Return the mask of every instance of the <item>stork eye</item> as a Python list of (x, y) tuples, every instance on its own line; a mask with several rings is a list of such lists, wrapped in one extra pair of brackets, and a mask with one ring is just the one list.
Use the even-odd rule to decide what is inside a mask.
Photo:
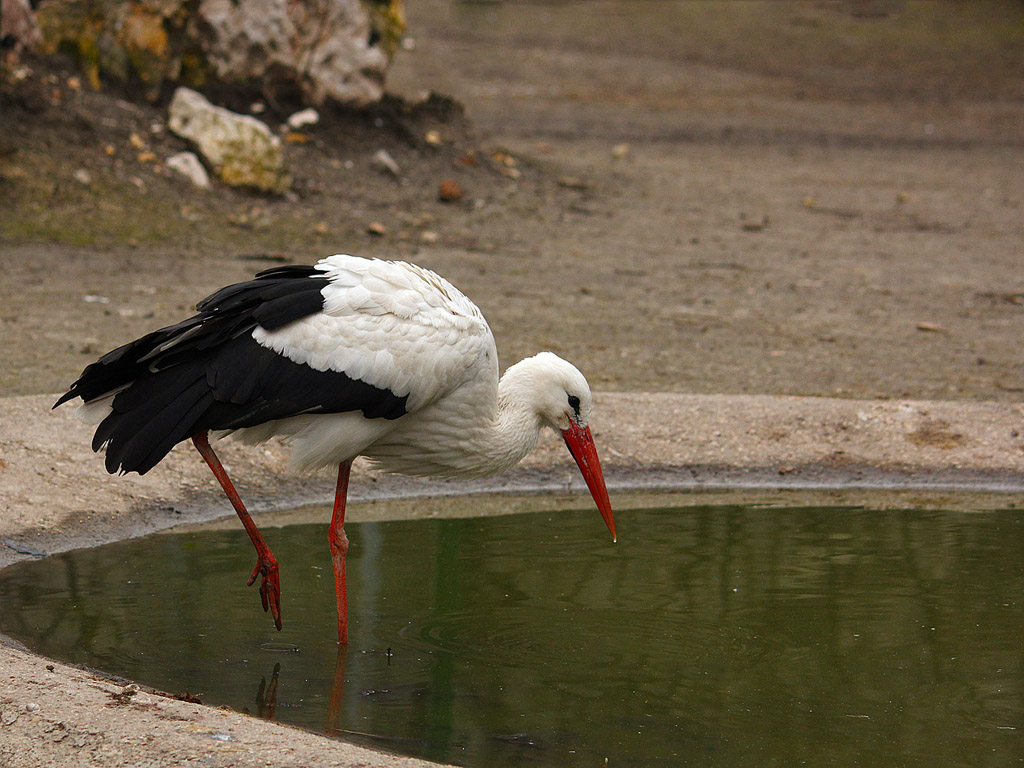
[(573, 395), (568, 395), (568, 403), (575, 413), (578, 418), (580, 415), (580, 400), (577, 396)]

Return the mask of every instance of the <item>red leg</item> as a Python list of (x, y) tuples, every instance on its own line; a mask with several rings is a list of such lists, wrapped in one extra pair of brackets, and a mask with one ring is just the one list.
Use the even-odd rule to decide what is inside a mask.
[(347, 612), (346, 557), (349, 546), (349, 541), (344, 529), (345, 512), (351, 465), (351, 460), (339, 464), (335, 502), (328, 537), (334, 567), (338, 620), (338, 641), (340, 645), (348, 645)]
[(277, 629), (281, 629), (282, 623), (281, 619), (279, 574), (277, 561), (254, 523), (221, 463), (209, 443), (208, 432), (204, 431), (193, 436), (192, 441), (214, 474), (239, 517), (257, 552), (257, 563), (247, 583), (252, 586), (258, 574), (263, 575), (259, 590), (264, 610), (270, 610)]

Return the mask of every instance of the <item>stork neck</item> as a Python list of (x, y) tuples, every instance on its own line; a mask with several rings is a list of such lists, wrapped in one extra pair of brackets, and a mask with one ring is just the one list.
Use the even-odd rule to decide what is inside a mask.
[(538, 411), (530, 405), (529, 384), (514, 365), (502, 377), (498, 384), (496, 409), (492, 418), (478, 423), (481, 428), (474, 437), (472, 450), (477, 460), (487, 466), (479, 469), (487, 474), (500, 472), (510, 468), (523, 459), (537, 444), (542, 422)]
[(488, 472), (501, 472), (514, 466), (519, 462), (536, 446), (541, 426), (538, 416), (520, 403), (514, 402), (503, 402), (499, 400), (497, 417), (484, 436), (484, 445), (480, 447), (480, 456), (485, 457), (490, 465)]

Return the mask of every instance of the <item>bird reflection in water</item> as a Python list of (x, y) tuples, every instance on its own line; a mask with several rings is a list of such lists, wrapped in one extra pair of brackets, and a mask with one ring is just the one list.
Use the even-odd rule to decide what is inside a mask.
[(280, 676), (281, 666), (280, 661), (274, 666), (269, 687), (267, 684), (266, 677), (262, 677), (256, 696), (256, 716), (264, 719), (273, 720), (276, 712), (277, 702), (277, 693)]
[[(345, 675), (348, 645), (338, 645), (327, 719), (323, 732), (333, 736), (341, 735), (344, 731), (340, 726), (343, 707)], [(246, 708), (245, 712), (267, 720), (275, 720), (278, 703), (278, 694), (281, 678), (282, 665), (278, 661), (274, 666), (269, 683), (265, 675), (261, 677), (255, 697), (255, 714)]]

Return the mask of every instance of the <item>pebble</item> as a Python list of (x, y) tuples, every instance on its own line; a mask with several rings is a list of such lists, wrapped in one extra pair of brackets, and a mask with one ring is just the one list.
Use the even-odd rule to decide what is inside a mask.
[(178, 153), (168, 158), (166, 162), (168, 167), (189, 179), (195, 187), (206, 189), (210, 187), (209, 175), (196, 154), (187, 151)]
[(455, 180), (447, 179), (440, 182), (438, 195), (440, 200), (446, 203), (459, 201), (463, 198), (464, 194), (462, 189)]
[(379, 149), (373, 156), (372, 161), (374, 165), (379, 170), (397, 177), (401, 175), (401, 170), (397, 163), (389, 153), (383, 149)]
[(517, 161), (513, 156), (501, 151), (496, 151), (491, 154), (491, 158), (500, 166), (507, 168), (512, 168), (517, 165)]
[(288, 117), (287, 124), (292, 130), (297, 130), (306, 126), (315, 125), (319, 122), (320, 118), (318, 111), (311, 107), (297, 112)]

